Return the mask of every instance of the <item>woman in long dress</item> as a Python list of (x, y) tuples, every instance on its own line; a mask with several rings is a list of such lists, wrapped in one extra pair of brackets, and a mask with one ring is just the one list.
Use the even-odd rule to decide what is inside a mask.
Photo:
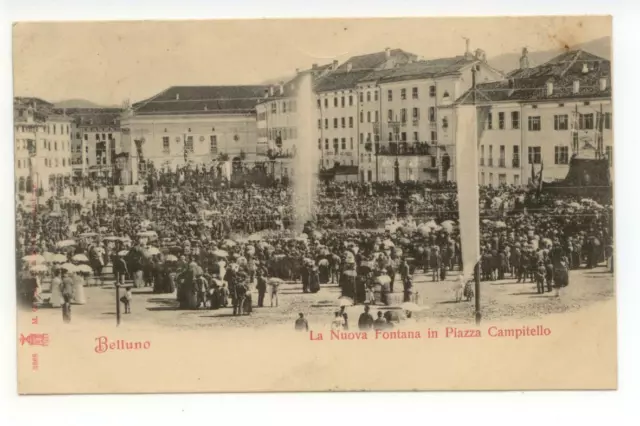
[(51, 294), (49, 302), (53, 308), (57, 308), (61, 307), (63, 302), (62, 297), (61, 289), (62, 281), (60, 277), (61, 272), (58, 268), (54, 272), (54, 276), (51, 282)]
[(75, 304), (86, 304), (86, 298), (84, 288), (85, 281), (81, 274), (76, 273), (72, 275), (73, 282), (74, 286), (74, 295), (72, 303)]

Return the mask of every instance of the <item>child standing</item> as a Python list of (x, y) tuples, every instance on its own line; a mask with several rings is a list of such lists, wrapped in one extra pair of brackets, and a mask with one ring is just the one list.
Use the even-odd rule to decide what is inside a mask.
[(125, 312), (123, 313), (127, 314), (131, 314), (130, 304), (131, 306), (132, 295), (131, 286), (127, 287), (126, 286), (125, 294), (121, 297), (120, 301), (124, 304)]

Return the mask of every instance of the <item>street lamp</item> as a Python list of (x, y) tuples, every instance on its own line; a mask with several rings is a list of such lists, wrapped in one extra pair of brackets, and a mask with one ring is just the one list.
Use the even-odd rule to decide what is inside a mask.
[(399, 161), (398, 157), (399, 147), (399, 131), (401, 123), (397, 119), (397, 115), (395, 120), (388, 123), (393, 130), (396, 148), (395, 149), (396, 153), (396, 157), (394, 165), (394, 180), (397, 185), (400, 179), (399, 174)]

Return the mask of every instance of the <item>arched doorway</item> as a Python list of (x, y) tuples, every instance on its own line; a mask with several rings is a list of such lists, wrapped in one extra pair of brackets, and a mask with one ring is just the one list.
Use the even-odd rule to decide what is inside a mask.
[(234, 157), (232, 161), (232, 168), (234, 173), (242, 171), (242, 161), (240, 157)]
[(441, 158), (441, 161), (442, 175), (445, 182), (447, 179), (449, 169), (450, 171), (451, 165), (451, 159), (448, 153), (444, 152)]

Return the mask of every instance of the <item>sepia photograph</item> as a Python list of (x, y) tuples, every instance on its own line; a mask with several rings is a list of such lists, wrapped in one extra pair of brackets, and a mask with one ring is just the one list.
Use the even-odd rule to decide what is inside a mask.
[(615, 253), (611, 18), (603, 16), (527, 17), (348, 19), (295, 19), (16, 23), (13, 28), (13, 104), (16, 301), (18, 308), (18, 389), (23, 394), (95, 393), (582, 389), (617, 388)]

